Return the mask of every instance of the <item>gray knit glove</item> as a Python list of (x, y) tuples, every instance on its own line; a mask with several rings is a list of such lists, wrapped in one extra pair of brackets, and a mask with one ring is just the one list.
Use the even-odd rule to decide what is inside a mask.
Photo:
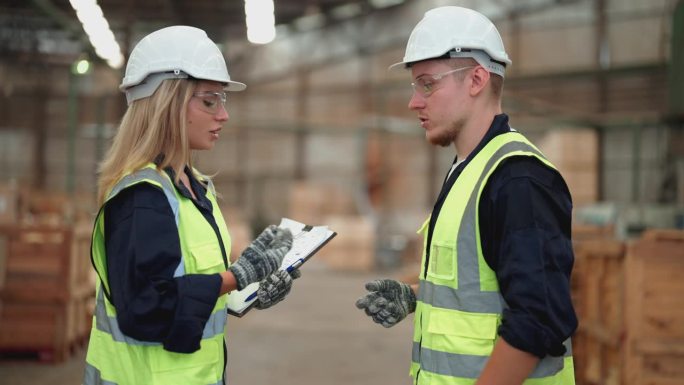
[(270, 225), (244, 250), (238, 259), (229, 269), (233, 274), (237, 282), (237, 289), (241, 290), (251, 283), (261, 281), (279, 268), (284, 257), (291, 248), (292, 244), (292, 235), (289, 230), (280, 228), (274, 225)]
[(377, 280), (367, 283), (364, 287), (370, 292), (357, 300), (356, 307), (364, 310), (367, 315), (372, 318), (374, 322), (381, 324), (383, 327), (388, 328), (393, 326), (402, 320), (410, 313), (414, 312), (416, 307), (416, 298), (415, 294), (409, 285), (390, 279), (384, 279), (382, 280)]
[(269, 308), (283, 300), (291, 290), (293, 280), (301, 277), (301, 273), (297, 268), (289, 273), (285, 270), (279, 270), (272, 274), (264, 280), (260, 282), (257, 294), (258, 300), (256, 304), (256, 308), (261, 310)]

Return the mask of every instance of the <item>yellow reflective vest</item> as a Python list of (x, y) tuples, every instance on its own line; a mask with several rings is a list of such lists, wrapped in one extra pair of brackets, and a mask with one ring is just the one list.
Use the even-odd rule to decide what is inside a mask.
[[(509, 132), (495, 137), (475, 156), (463, 170), (448, 193), (435, 224), (430, 245), (429, 263), (426, 268), (427, 233), (430, 217), (418, 232), (424, 235), (424, 244), (417, 305), (415, 314), (411, 372), (415, 385), (469, 385), (474, 383), (481, 373), (493, 349), (498, 337), (497, 331), (506, 304), (500, 293), (495, 273), (486, 263), (481, 250), (478, 216), (479, 198), (489, 177), (501, 162), (510, 156), (533, 156), (551, 168), (556, 169), (534, 145), (518, 132)], [(575, 381), (570, 338), (564, 344), (568, 350), (564, 358), (548, 356), (540, 360), (524, 385), (573, 385)]]
[[(104, 204), (96, 218), (92, 238), (91, 249), (93, 264), (98, 274), (96, 303), (86, 360), (84, 385), (216, 385), (223, 384), (224, 372), (224, 332), (226, 321), (226, 294), (219, 298), (204, 328), (199, 350), (191, 354), (177, 353), (164, 350), (161, 343), (136, 340), (122, 333), (117, 322), (115, 309), (108, 297), (109, 289), (104, 239)], [(167, 174), (158, 172), (152, 163), (143, 168), (125, 176), (115, 185), (107, 197), (107, 202), (126, 188), (139, 183), (149, 183), (162, 189), (174, 213), (181, 245), (181, 261), (173, 275), (177, 277), (186, 274), (215, 274), (226, 270), (218, 239), (215, 232), (190, 199), (185, 198), (177, 191)], [(226, 249), (230, 250), (231, 242), (228, 230), (215, 198), (213, 187), (209, 181), (206, 195), (213, 205), (213, 215)]]

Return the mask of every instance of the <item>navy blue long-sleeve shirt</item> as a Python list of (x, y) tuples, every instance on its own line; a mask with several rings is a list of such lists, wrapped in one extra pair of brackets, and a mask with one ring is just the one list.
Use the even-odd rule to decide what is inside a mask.
[[(479, 221), (481, 245), (485, 260), (496, 275), (501, 293), (508, 306), (503, 312), (502, 323), (498, 331), (499, 335), (512, 346), (542, 358), (547, 355), (558, 356), (566, 352), (562, 343), (577, 329), (577, 321), (570, 295), (570, 275), (574, 259), (571, 241), (571, 219), (572, 205), (570, 193), (561, 175), (543, 164), (536, 157), (511, 157), (502, 162), (492, 174), (484, 188), (479, 203)], [(448, 192), (469, 161), (494, 137), (511, 130), (508, 124), (508, 116), (501, 114), (496, 116), (490, 128), (476, 148), (446, 179), (433, 210), (428, 237), (429, 244), (437, 217)]]
[[(125, 189), (105, 204), (105, 244), (107, 259), (108, 277), (112, 301), (117, 311), (117, 319), (123, 333), (138, 340), (162, 343), (165, 349), (173, 352), (190, 353), (198, 349), (204, 327), (214, 307), (220, 293), (221, 279), (219, 274), (204, 275), (190, 274), (173, 278), (174, 271), (181, 261), (181, 247), (173, 212), (162, 190), (153, 184), (141, 183)], [(206, 189), (187, 171), (197, 200), (192, 200), (217, 233), (225, 261), (226, 253), (212, 214), (212, 203), (205, 197)], [(185, 198), (192, 199), (189, 191), (182, 184), (175, 186)]]

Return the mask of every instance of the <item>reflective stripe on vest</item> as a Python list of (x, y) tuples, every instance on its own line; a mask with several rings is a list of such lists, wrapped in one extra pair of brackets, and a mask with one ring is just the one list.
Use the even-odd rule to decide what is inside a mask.
[[(422, 350), (419, 342), (413, 342), (412, 359), (416, 363), (422, 357), (421, 369), (424, 369), (434, 373), (456, 377), (473, 378), (477, 378), (480, 374), (481, 370), (484, 366), (489, 358), (488, 356), (482, 356), (450, 353), (423, 348)], [(567, 340), (563, 343), (567, 350), (563, 357), (553, 357), (553, 364), (543, 365), (538, 365), (529, 376), (529, 378), (539, 378), (552, 376), (559, 372), (563, 367), (563, 362), (565, 358), (572, 356), (572, 349), (570, 340)]]
[[(161, 344), (157, 342), (141, 341), (125, 335), (120, 329), (116, 317), (111, 317), (107, 315), (103, 292), (98, 290), (95, 310), (96, 314), (96, 328), (99, 330), (111, 335), (114, 341), (121, 342), (133, 345), (143, 345), (148, 346)], [(211, 338), (224, 332), (227, 319), (227, 312), (218, 311), (213, 313), (207, 321), (203, 330), (202, 339)]]
[[(95, 385), (118, 385), (117, 383), (101, 379), (101, 375), (99, 370), (86, 362), (84, 380), (84, 384)], [(212, 384), (205, 384), (208, 385), (222, 385), (225, 383), (221, 380)]]
[(480, 292), (476, 301), (461, 297), (462, 293), (455, 289), (424, 280), (420, 280), (419, 285), (419, 294), (424, 293), (424, 298), (432, 298), (431, 304), (436, 307), (467, 312), (480, 313), (496, 313), (501, 311), (503, 299), (498, 292)]
[[(533, 145), (516, 131), (496, 136), (467, 166), (446, 197), (440, 215), (449, 210), (448, 217), (437, 218), (433, 232), (432, 245), (425, 245), (423, 259), (421, 276), (415, 322), (414, 344), (412, 351), (412, 375), (424, 370), (432, 374), (454, 377), (454, 379), (443, 378), (443, 383), (457, 383), (456, 378), (478, 378), (488, 359), (497, 337), (496, 332), (503, 309), (508, 307), (498, 289), (495, 274), (485, 262), (481, 252), (477, 219), (480, 194), (490, 175), (505, 158), (518, 155), (535, 157), (551, 168), (556, 169)], [(547, 356), (539, 362), (529, 377), (539, 381), (563, 371), (565, 358)], [(571, 359), (570, 339), (564, 343), (568, 349), (567, 358)], [(430, 250), (430, 260), (427, 266), (425, 250)], [(452, 206), (456, 211), (444, 208)], [(469, 193), (465, 202), (463, 196)], [(461, 327), (465, 330), (452, 330)]]

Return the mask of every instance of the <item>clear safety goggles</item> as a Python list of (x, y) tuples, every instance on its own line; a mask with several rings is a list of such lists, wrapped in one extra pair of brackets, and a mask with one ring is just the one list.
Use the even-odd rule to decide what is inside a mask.
[(193, 93), (193, 97), (199, 98), (200, 102), (197, 107), (203, 111), (214, 115), (219, 113), (222, 108), (226, 109), (227, 96), (225, 92), (202, 91)]
[(472, 68), (475, 68), (475, 66), (466, 66), (468, 67), (463, 67), (436, 74), (430, 74), (422, 75), (415, 79), (411, 84), (414, 91), (420, 95), (425, 98), (429, 97), (434, 91), (438, 89), (437, 87), (438, 82), (446, 76), (457, 72)]

